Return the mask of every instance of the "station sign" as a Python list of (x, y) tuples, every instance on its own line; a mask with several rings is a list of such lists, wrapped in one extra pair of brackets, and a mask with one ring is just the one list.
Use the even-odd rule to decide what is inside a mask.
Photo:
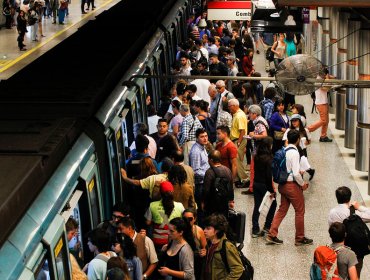
[(251, 12), (252, 5), (251, 1), (234, 1), (216, 2), (208, 2), (208, 11), (207, 19), (210, 20), (250, 20), (252, 15), (252, 10)]

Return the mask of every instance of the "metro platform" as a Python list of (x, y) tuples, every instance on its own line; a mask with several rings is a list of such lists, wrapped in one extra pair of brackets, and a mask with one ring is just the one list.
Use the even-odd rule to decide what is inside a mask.
[[(311, 133), (312, 141), (308, 148), (308, 158), (312, 167), (316, 170), (313, 180), (309, 182), (309, 188), (304, 192), (305, 200), (305, 232), (307, 237), (315, 240), (313, 245), (295, 247), (294, 242), (295, 231), (294, 220), (294, 210), (291, 205), (289, 210), (279, 229), (278, 237), (284, 241), (284, 245), (267, 245), (263, 237), (251, 238), (252, 223), (251, 219), (254, 205), (253, 196), (240, 194), (243, 189), (235, 189), (235, 206), (237, 210), (245, 212), (247, 217), (243, 252), (250, 260), (255, 269), (255, 280), (309, 280), (309, 272), (313, 259), (313, 254), (316, 247), (332, 243), (328, 231), (328, 211), (337, 205), (335, 190), (340, 186), (348, 186), (352, 192), (352, 199), (370, 208), (370, 197), (367, 192), (368, 184), (368, 173), (355, 170), (354, 150), (344, 148), (344, 131), (335, 130), (335, 115), (330, 114), (328, 136), (333, 139), (333, 143), (322, 143), (318, 142), (320, 135), (320, 129)], [(320, 116), (316, 113), (311, 114), (312, 100), (310, 96), (296, 96), (296, 103), (304, 105), (308, 124), (316, 121)], [(261, 47), (260, 54), (254, 54), (255, 70), (267, 77), (264, 67), (264, 54)], [(361, 275), (361, 279), (370, 279), (370, 255), (364, 257), (364, 264)], [(265, 217), (260, 216), (260, 226), (263, 225)], [(280, 202), (280, 193), (277, 197), (278, 207)]]
[[(6, 80), (39, 57), (76, 32), (81, 27), (89, 21), (94, 19), (98, 15), (116, 4), (120, 0), (95, 0), (95, 10), (86, 10), (88, 14), (81, 14), (81, 5), (79, 0), (73, 0), (71, 4), (69, 4), (69, 15), (65, 17), (64, 25), (58, 24), (58, 18), (56, 24), (52, 24), (53, 20), (53, 17), (47, 18), (43, 17), (42, 22), (42, 26), (44, 37), (40, 37), (40, 33), (38, 31), (38, 42), (31, 41), (31, 33), (29, 25), (27, 28), (28, 31), (25, 36), (24, 43), (26, 45), (27, 51), (20, 51), (17, 44), (17, 39), (18, 35), (16, 26), (14, 26), (10, 29), (0, 28), (0, 80)], [(66, 73), (68, 73), (68, 65), (65, 65)], [(41, 75), (42, 80), (42, 72)]]
[[(330, 243), (328, 228), (327, 217), (330, 209), (336, 206), (335, 189), (343, 185), (350, 187), (352, 191), (352, 198), (370, 207), (370, 198), (367, 193), (368, 173), (356, 171), (354, 167), (354, 150), (344, 149), (343, 140), (343, 131), (336, 130), (333, 120), (336, 115), (330, 115), (329, 136), (335, 140), (331, 143), (319, 143), (319, 130), (312, 133), (312, 142), (308, 149), (308, 154), (312, 167), (316, 169), (315, 177), (310, 183), (309, 189), (304, 193), (306, 206), (305, 223), (306, 236), (314, 240), (314, 245), (298, 247), (294, 246), (294, 211), (292, 206), (279, 229), (279, 238), (285, 241), (281, 246), (266, 245), (264, 238), (251, 238), (251, 220), (254, 202), (252, 196), (246, 196), (241, 194), (242, 189), (235, 189), (235, 203), (236, 209), (245, 212), (247, 216), (247, 220), (244, 245), (243, 251), (250, 260), (255, 269), (255, 280), (302, 280), (309, 279), (309, 269), (313, 259), (313, 252), (317, 246)], [(25, 41), (28, 50), (24, 52), (19, 51), (16, 40), (17, 32), (15, 26), (10, 30), (0, 29), (0, 80), (8, 78), (74, 33), (87, 22), (105, 10), (116, 4), (119, 0), (95, 0), (96, 10), (82, 16), (79, 1), (73, 0), (69, 7), (69, 15), (65, 20), (65, 25), (52, 24), (52, 19), (43, 19), (43, 31), (46, 36), (38, 42), (32, 42), (30, 38), (30, 31), (26, 34)], [(311, 123), (318, 119), (318, 114), (309, 112), (313, 101), (309, 96), (296, 96), (296, 102), (305, 105), (307, 117), (307, 122)], [(261, 54), (254, 56), (257, 71), (265, 77), (263, 52), (261, 49)], [(370, 256), (365, 256), (361, 279), (370, 279)], [(66, 75), (68, 75), (68, 65), (65, 65)], [(42, 73), (40, 73), (40, 82), (42, 82)], [(280, 195), (277, 196), (279, 206)], [(260, 218), (261, 225), (264, 217)]]

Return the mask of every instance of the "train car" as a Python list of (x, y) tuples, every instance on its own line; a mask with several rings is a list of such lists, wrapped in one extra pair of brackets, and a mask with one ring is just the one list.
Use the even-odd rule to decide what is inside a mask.
[[(0, 128), (5, 136), (0, 139), (0, 183), (6, 187), (7, 192), (2, 192), (0, 213), (2, 228), (0, 236), (0, 279), (39, 279), (45, 275), (53, 279), (71, 279), (68, 242), (66, 236), (65, 223), (72, 215), (79, 223), (79, 234), (75, 238), (82, 243), (80, 256), (86, 263), (93, 257), (87, 249), (85, 234), (104, 220), (110, 218), (112, 205), (120, 201), (125, 201), (125, 186), (122, 184), (119, 169), (125, 166), (125, 146), (129, 146), (133, 140), (133, 124), (137, 122), (147, 123), (147, 114), (145, 106), (145, 96), (150, 95), (157, 109), (162, 91), (169, 90), (170, 83), (156, 80), (130, 79), (132, 75), (148, 73), (157, 75), (168, 74), (176, 52), (178, 43), (186, 39), (186, 20), (191, 13), (191, 0), (165, 1), (167, 6), (163, 5), (162, 10), (166, 15), (156, 26), (155, 32), (151, 31), (151, 37), (146, 39), (147, 43), (128, 69), (121, 60), (120, 66), (110, 70), (109, 80), (105, 82), (104, 90), (111, 88), (108, 95), (95, 98), (93, 103), (77, 104), (70, 101), (65, 104), (65, 111), (55, 102), (50, 102), (54, 97), (44, 98), (41, 92), (39, 96), (41, 103), (36, 100), (25, 100), (5, 94), (4, 109), (1, 114)], [(91, 23), (94, 28), (106, 28), (103, 21), (110, 15), (107, 11), (96, 20), (102, 24)], [(73, 46), (72, 41), (58, 48), (64, 51)], [(21, 113), (26, 111), (28, 116), (17, 116), (13, 110), (17, 107)], [(124, 57), (132, 56), (134, 52), (130, 52)], [(115, 87), (108, 85), (115, 81)], [(40, 66), (44, 65), (39, 61), (35, 61)], [(49, 94), (53, 95), (53, 90), (49, 89)], [(140, 40), (145, 39), (142, 33)], [(78, 31), (74, 36), (80, 36)], [(24, 147), (26, 141), (30, 144)]]

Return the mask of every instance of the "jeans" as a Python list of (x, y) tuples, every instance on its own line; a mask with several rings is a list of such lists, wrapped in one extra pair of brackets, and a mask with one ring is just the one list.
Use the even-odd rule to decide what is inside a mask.
[[(253, 225), (252, 230), (254, 231), (258, 231), (260, 230), (259, 223), (259, 216), (260, 218), (259, 208), (265, 195), (267, 191), (267, 189), (266, 185), (261, 183), (255, 182), (254, 185), (254, 208), (252, 218), (252, 223)], [(277, 206), (276, 199), (272, 202), (272, 204), (268, 213), (265, 220), (264, 229), (270, 229), (275, 212)]]

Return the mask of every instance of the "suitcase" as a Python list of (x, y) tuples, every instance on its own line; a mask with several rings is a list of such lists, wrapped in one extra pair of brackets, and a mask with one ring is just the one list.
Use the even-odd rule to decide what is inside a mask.
[(246, 219), (246, 215), (244, 212), (240, 212), (233, 209), (229, 209), (228, 218), (229, 225), (233, 233), (234, 241), (237, 243), (241, 243), (241, 245), (244, 241), (245, 231)]

